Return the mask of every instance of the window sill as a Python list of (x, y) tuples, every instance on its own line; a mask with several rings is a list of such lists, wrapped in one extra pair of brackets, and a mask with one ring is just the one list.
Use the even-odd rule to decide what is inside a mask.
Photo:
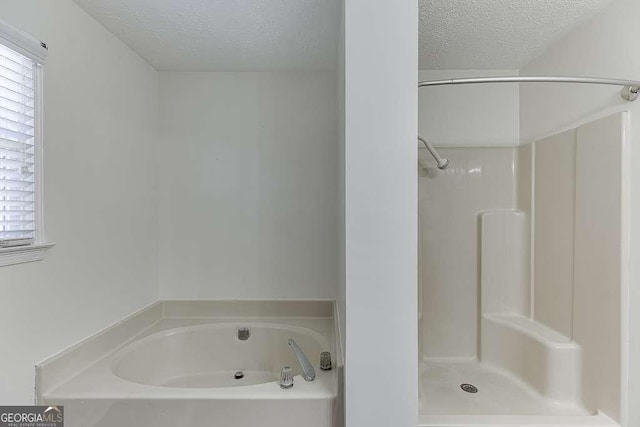
[(4, 248), (0, 248), (0, 267), (17, 264), (39, 261), (45, 258), (46, 251), (56, 245), (54, 243), (45, 243), (41, 244), (37, 244), (26, 246)]

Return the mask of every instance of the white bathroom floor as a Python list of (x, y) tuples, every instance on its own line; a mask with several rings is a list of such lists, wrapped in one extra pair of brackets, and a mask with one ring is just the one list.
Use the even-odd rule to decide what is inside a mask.
[[(420, 366), (420, 415), (511, 415), (580, 416), (591, 415), (588, 411), (577, 405), (559, 404), (543, 397), (518, 380), (478, 362), (422, 362)], [(479, 391), (473, 394), (461, 390), (461, 384), (473, 384)]]

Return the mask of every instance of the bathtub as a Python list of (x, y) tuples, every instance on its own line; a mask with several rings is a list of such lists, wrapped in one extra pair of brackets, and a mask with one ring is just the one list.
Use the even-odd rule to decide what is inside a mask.
[[(337, 427), (338, 369), (323, 371), (319, 369), (320, 352), (329, 351), (334, 357), (333, 319), (286, 319), (249, 319), (251, 320), (205, 319), (163, 319), (141, 334), (123, 343), (61, 384), (39, 392), (39, 404), (65, 405), (66, 427), (194, 427), (198, 426), (246, 427), (259, 425), (285, 427)], [(316, 370), (316, 380), (309, 382), (303, 379), (298, 361), (287, 342), (293, 338), (306, 354)], [(285, 366), (291, 366), (294, 374), (294, 386), (290, 389), (282, 389), (279, 384), (280, 371)], [(249, 339), (238, 339), (238, 331), (241, 327), (249, 329)], [(67, 360), (73, 363), (78, 356), (66, 355)]]
[[(293, 338), (314, 365), (318, 366), (321, 352), (330, 350), (328, 343), (320, 334), (305, 328), (271, 324), (244, 322), (193, 326), (162, 331), (128, 345), (116, 354), (111, 365), (112, 372), (120, 378), (139, 384), (162, 387), (195, 388), (213, 388), (244, 387), (278, 382), (282, 367), (290, 366), (295, 374), (294, 382), (302, 382), (299, 364), (287, 341)], [(238, 339), (238, 331), (241, 327), (249, 330), (249, 338), (245, 340)]]

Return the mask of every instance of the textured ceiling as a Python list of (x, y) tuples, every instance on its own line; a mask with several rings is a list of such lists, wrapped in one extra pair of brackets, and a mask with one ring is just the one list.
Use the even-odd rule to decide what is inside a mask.
[(591, 17), (608, 5), (613, 0), (419, 0), (420, 10), (420, 69), (517, 69), (544, 52), (546, 48), (573, 28)]
[(165, 71), (224, 71), (302, 69), (330, 69), (336, 67), (340, 14), (340, 0), (75, 0), (75, 2), (157, 69)]
[[(74, 0), (86, 11), (159, 70), (192, 71), (228, 71), (310, 69), (331, 69), (336, 66), (341, 0)], [(517, 69), (542, 53), (553, 42), (609, 4), (612, 0), (420, 0), (420, 69)]]

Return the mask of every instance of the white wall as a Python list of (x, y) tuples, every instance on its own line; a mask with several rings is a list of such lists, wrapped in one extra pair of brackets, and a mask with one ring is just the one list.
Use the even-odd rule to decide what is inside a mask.
[(157, 129), (158, 77), (153, 69), (69, 0), (4, 0), (0, 5), (0, 19), (22, 29), (47, 42), (50, 50), (45, 70), (45, 218), (47, 236), (57, 244), (45, 261), (0, 268), (0, 340), (3, 344), (0, 359), (0, 404), (29, 404), (33, 402), (34, 366), (38, 361), (80, 340), (151, 302), (157, 298), (155, 134)]
[(336, 298), (338, 275), (338, 178), (337, 89), (335, 71), (322, 72), (252, 73), (161, 73), (159, 180), (159, 261), (160, 295), (164, 298)]
[(369, 0), (347, 0), (345, 7), (345, 112), (346, 116), (345, 149), (346, 301), (346, 363), (345, 367), (346, 427), (416, 427), (418, 418), (417, 361), (417, 175), (416, 167), (418, 51), (418, 2), (373, 2)]
[(345, 18), (344, 14), (345, 10), (345, 0), (341, 0), (341, 14), (338, 67), (337, 71), (338, 93), (337, 101), (339, 154), (339, 192), (338, 196), (339, 200), (339, 274), (337, 298), (338, 318), (338, 326), (342, 341), (343, 353), (343, 357), (346, 350), (346, 336), (345, 332), (346, 310), (346, 258), (345, 201), (345, 88)]
[[(419, 90), (419, 134), (437, 146), (513, 146), (519, 144), (519, 89), (517, 84), (484, 84), (480, 85), (442, 86), (423, 88)], [(518, 74), (518, 70), (420, 70), (419, 75), (420, 80), (441, 80), (466, 77), (513, 76)]]
[[(536, 85), (522, 85), (521, 92), (521, 137), (527, 141), (565, 129), (579, 122), (585, 122), (587, 117), (613, 111), (629, 109), (631, 113), (631, 177), (630, 270), (625, 272), (629, 274), (630, 289), (628, 300), (630, 307), (630, 325), (640, 325), (640, 184), (640, 137), (639, 126), (640, 102), (628, 103), (621, 100), (616, 87), (593, 87), (566, 85)], [(531, 74), (584, 75), (640, 79), (640, 56), (632, 53), (634, 44), (640, 37), (640, 29), (637, 25), (637, 18), (640, 14), (640, 3), (635, 0), (619, 0), (614, 2), (609, 10), (571, 33), (553, 46), (543, 55), (520, 70), (521, 75)], [(640, 402), (640, 329), (632, 326), (625, 333), (629, 333), (629, 372), (623, 372), (623, 378), (629, 381), (629, 402)], [(640, 406), (631, 404), (623, 407), (622, 418), (626, 426), (640, 426)]]
[[(338, 56), (336, 75), (338, 86), (337, 106), (336, 111), (338, 115), (338, 161), (339, 177), (338, 188), (338, 216), (339, 244), (338, 255), (339, 275), (337, 285), (336, 301), (337, 327), (340, 340), (341, 352), (341, 360), (344, 365), (346, 346), (346, 253), (345, 204), (345, 78), (345, 0), (340, 0), (341, 16)], [(341, 411), (338, 418), (342, 423), (335, 427), (344, 427), (345, 423), (344, 367), (343, 365), (339, 377), (339, 407)]]

